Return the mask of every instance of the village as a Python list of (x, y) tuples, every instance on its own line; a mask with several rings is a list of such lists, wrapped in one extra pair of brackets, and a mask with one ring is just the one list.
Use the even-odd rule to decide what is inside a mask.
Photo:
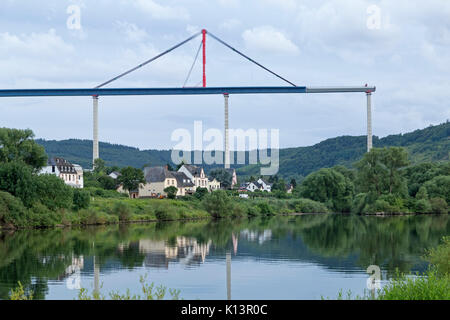
[[(255, 179), (238, 184), (238, 178), (235, 169), (221, 169), (227, 171), (231, 177), (231, 183), (225, 187), (218, 179), (207, 175), (203, 167), (187, 164), (182, 164), (176, 171), (168, 166), (162, 166), (144, 167), (143, 172), (146, 183), (141, 183), (137, 189), (127, 191), (119, 181), (121, 175), (121, 171), (113, 171), (107, 175), (116, 181), (116, 192), (128, 194), (130, 198), (134, 199), (139, 198), (164, 198), (168, 196), (166, 188), (173, 187), (177, 188), (176, 197), (181, 197), (194, 194), (199, 188), (203, 188), (210, 192), (222, 189), (227, 189), (238, 190), (240, 198), (248, 198), (248, 193), (261, 192), (271, 193), (273, 184), (268, 182), (261, 178)], [(39, 174), (52, 174), (60, 178), (68, 185), (75, 188), (84, 188), (84, 171), (92, 172), (92, 169), (83, 169), (80, 165), (72, 163), (61, 157), (52, 157), (48, 159), (46, 166), (42, 168)], [(293, 185), (286, 185), (286, 193), (292, 193)]]

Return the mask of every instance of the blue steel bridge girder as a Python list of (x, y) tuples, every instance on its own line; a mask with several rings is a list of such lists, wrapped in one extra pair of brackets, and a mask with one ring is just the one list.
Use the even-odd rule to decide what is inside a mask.
[(375, 91), (377, 87), (313, 87), (299, 86), (295, 87), (291, 86), (280, 86), (272, 87), (267, 86), (263, 87), (221, 87), (165, 88), (90, 88), (68, 89), (0, 89), (0, 97), (29, 97), (52, 96), (116, 96), (139, 95), (201, 95), (222, 94), (226, 93), (231, 94), (274, 94), (311, 93), (335, 93), (358, 92), (370, 93)]

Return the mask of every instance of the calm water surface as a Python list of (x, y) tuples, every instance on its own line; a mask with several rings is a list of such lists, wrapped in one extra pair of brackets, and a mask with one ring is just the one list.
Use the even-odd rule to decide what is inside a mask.
[(364, 294), (368, 275), (365, 271), (369, 265), (380, 265), (384, 284), (395, 272), (396, 268), (404, 272), (423, 272), (428, 266), (421, 258), (426, 249), (437, 246), (441, 237), (450, 234), (449, 216), (359, 217), (328, 214), (270, 218), (234, 221), (203, 221), (121, 225), (70, 229), (20, 231), (14, 233), (0, 232), (0, 299), (6, 299), (10, 290), (20, 281), (25, 287), (33, 291), (36, 299), (77, 299), (79, 286), (106, 294), (112, 291), (139, 293), (140, 289), (139, 277), (146, 275), (149, 282), (181, 290), (180, 297), (186, 299), (227, 299), (228, 295), (233, 299), (319, 299), (323, 297), (335, 298), (340, 290), (357, 294)]

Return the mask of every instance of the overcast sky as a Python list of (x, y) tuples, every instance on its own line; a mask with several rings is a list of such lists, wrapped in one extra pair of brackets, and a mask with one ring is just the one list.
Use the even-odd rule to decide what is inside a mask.
[[(0, 88), (60, 88), (93, 87), (165, 50), (203, 28), (208, 30), (281, 75), (299, 85), (315, 86), (376, 84), (378, 90), (374, 95), (374, 134), (380, 136), (410, 131), (450, 119), (450, 0), (415, 1), (411, 0), (331, 0), (187, 0), (183, 1), (159, 0), (108, 0), (88, 1), (50, 0), (46, 1), (2, 0), (0, 4)], [(232, 128), (279, 129), (281, 147), (307, 146), (339, 135), (364, 135), (366, 130), (365, 94), (304, 95), (230, 96), (230, 124)], [(176, 144), (170, 140), (172, 131), (179, 128), (193, 129), (194, 120), (202, 120), (205, 128), (223, 128), (223, 96), (141, 97), (100, 97), (100, 140), (148, 149), (170, 149)], [(92, 99), (88, 97), (66, 98), (0, 98), (0, 127), (31, 128), (38, 137), (47, 139), (92, 138)], [(286, 85), (282, 81), (255, 66), (209, 38), (207, 42), (207, 86)], [(155, 62), (107, 87), (182, 87), (200, 42), (200, 37)], [(82, 29), (68, 29), (75, 22), (67, 11), (72, 4), (80, 7)], [(197, 63), (188, 85), (193, 86), (201, 81), (201, 64)]]

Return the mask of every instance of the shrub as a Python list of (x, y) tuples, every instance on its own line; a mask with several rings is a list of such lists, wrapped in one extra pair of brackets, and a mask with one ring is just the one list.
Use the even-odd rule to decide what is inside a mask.
[(323, 204), (309, 199), (300, 199), (295, 202), (295, 211), (298, 213), (325, 213), (329, 212), (328, 208)]
[(174, 207), (166, 205), (161, 205), (156, 208), (155, 209), (155, 215), (158, 220), (164, 221), (169, 220), (173, 220), (177, 219), (178, 216), (176, 212)]
[(450, 176), (438, 176), (425, 183), (424, 186), (427, 190), (427, 192), (430, 198), (443, 198), (448, 204), (450, 201)]
[(450, 236), (442, 238), (442, 243), (437, 247), (432, 249), (427, 252), (426, 260), (428, 260), (436, 269), (439, 275), (450, 275)]
[(201, 200), (208, 194), (208, 190), (209, 189), (200, 187), (198, 188), (197, 188), (195, 193), (194, 196), (195, 197), (200, 200)]
[(168, 195), (166, 196), (170, 199), (175, 199), (178, 191), (178, 188), (174, 186), (170, 186), (166, 188), (165, 187), (164, 192)]
[(75, 210), (86, 209), (89, 207), (91, 197), (89, 192), (85, 190), (75, 189), (73, 192), (73, 202), (74, 208)]
[(32, 226), (37, 227), (50, 226), (54, 226), (62, 222), (61, 216), (57, 213), (51, 210), (40, 202), (32, 204), (34, 205), (29, 209), (30, 215), (28, 226)]
[(425, 199), (421, 199), (417, 201), (415, 207), (415, 211), (418, 213), (428, 213), (432, 212), (432, 207), (429, 201)]
[(215, 218), (225, 217), (231, 214), (232, 208), (232, 204), (230, 198), (225, 191), (221, 190), (217, 190), (206, 196), (204, 200), (203, 199), (203, 204), (207, 212), (211, 214)]
[(436, 272), (430, 270), (425, 277), (418, 277), (416, 278), (403, 276), (398, 276), (390, 281), (387, 285), (382, 288), (378, 296), (378, 299), (385, 300), (450, 300), (450, 280), (449, 276), (439, 277)]
[(21, 199), (23, 204), (27, 207), (31, 207), (37, 198), (36, 189), (33, 178), (32, 168), (21, 162), (11, 162), (0, 164), (0, 190), (5, 191)]
[(0, 224), (4, 225), (6, 224), (10, 224), (14, 226), (26, 226), (28, 222), (29, 217), (28, 212), (19, 198), (17, 198), (6, 192), (0, 191)]
[(130, 220), (131, 214), (131, 210), (129, 206), (125, 203), (123, 202), (116, 202), (113, 209), (113, 214), (114, 214), (119, 217), (119, 221), (126, 221)]
[(273, 214), (273, 210), (271, 206), (266, 202), (262, 202), (258, 204), (258, 207), (261, 214), (267, 215), (271, 215)]
[(65, 184), (63, 180), (54, 175), (48, 174), (42, 174), (44, 175), (35, 176), (34, 181), (36, 188), (36, 193), (39, 197), (39, 201), (50, 209), (54, 210), (58, 208), (69, 208), (72, 206), (73, 194), (73, 188)]
[(432, 212), (438, 214), (444, 214), (448, 213), (448, 205), (446, 201), (444, 199), (440, 198), (433, 198), (429, 201), (431, 205)]

